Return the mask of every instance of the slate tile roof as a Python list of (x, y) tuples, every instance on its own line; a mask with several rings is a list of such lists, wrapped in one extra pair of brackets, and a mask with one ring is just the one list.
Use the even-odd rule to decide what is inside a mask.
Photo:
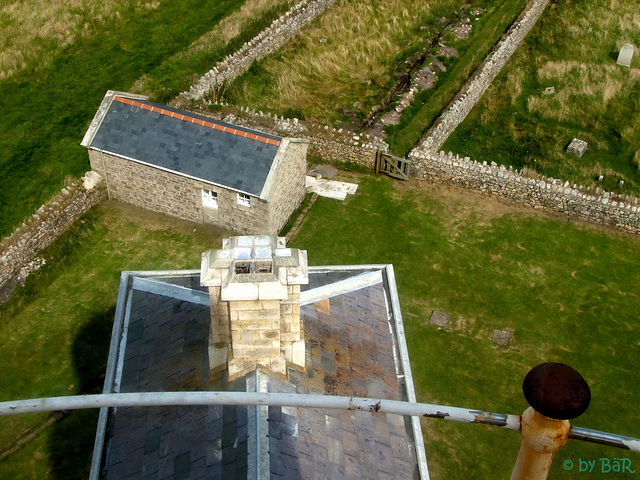
[[(120, 298), (128, 298), (122, 307), (123, 335), (124, 352), (110, 351), (110, 362), (121, 356), (113, 385), (105, 384), (105, 390), (136, 391), (226, 390), (324, 394), (407, 400), (407, 392), (398, 349), (404, 342), (398, 342), (389, 300), (388, 279), (351, 291), (344, 288), (344, 281), (363, 272), (356, 270), (324, 272), (318, 267), (310, 267), (308, 291), (342, 281), (341, 291), (328, 299), (328, 307), (310, 303), (301, 307), (301, 317), (304, 323), (307, 361), (306, 371), (289, 370), (288, 378), (277, 378), (258, 368), (253, 372), (233, 382), (228, 382), (226, 369), (211, 374), (207, 363), (210, 315), (197, 271), (171, 275), (146, 273), (150, 284), (128, 280)], [(414, 432), (410, 420), (402, 416), (363, 412), (283, 407), (246, 407), (213, 406), (205, 407), (120, 408), (110, 411), (105, 431), (102, 478), (113, 479), (211, 478), (216, 479), (295, 478), (399, 478), (406, 479), (419, 478)], [(195, 292), (191, 302), (183, 292), (188, 290)]]
[(131, 98), (111, 92), (106, 97), (94, 120), (95, 128), (90, 128), (91, 133), (83, 142), (84, 146), (152, 166), (258, 197), (261, 193), (282, 140), (282, 138), (166, 106), (156, 104), (140, 98)]

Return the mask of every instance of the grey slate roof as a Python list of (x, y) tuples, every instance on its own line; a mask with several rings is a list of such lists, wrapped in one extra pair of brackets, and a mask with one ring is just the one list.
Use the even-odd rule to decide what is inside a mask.
[[(104, 106), (99, 110), (93, 125), (82, 144), (87, 147), (217, 185), (259, 197), (282, 139), (279, 137), (237, 126), (192, 113), (153, 103), (141, 98), (131, 98), (109, 92), (103, 102)], [(237, 133), (231, 133), (221, 130), (225, 127)]]
[[(305, 329), (307, 367), (305, 372), (290, 370), (287, 379), (276, 378), (259, 369), (232, 383), (228, 382), (226, 369), (211, 374), (208, 368), (208, 346), (210, 319), (206, 290), (199, 286), (199, 272), (123, 274), (116, 318), (125, 328), (114, 328), (110, 364), (121, 355), (122, 361), (116, 365), (114, 379), (105, 381), (105, 391), (133, 392), (138, 391), (223, 390), (307, 393), (407, 400), (407, 390), (398, 350), (405, 345), (396, 335), (389, 297), (389, 280), (382, 269), (382, 281), (351, 291), (344, 288), (345, 280), (372, 270), (340, 269), (327, 272), (318, 267), (309, 267), (309, 291), (339, 282), (339, 293), (329, 299), (329, 313), (322, 313), (313, 302), (300, 307)], [(300, 478), (420, 478), (411, 422), (402, 416), (363, 412), (282, 407), (213, 407), (119, 408), (108, 412), (105, 430), (101, 478), (114, 479), (211, 478), (215, 479)], [(117, 346), (123, 338), (126, 350), (119, 352)]]

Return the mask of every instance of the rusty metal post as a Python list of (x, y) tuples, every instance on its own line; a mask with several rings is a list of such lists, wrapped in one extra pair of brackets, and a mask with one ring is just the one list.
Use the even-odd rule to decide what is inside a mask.
[(569, 419), (575, 418), (587, 410), (591, 397), (589, 387), (580, 374), (570, 367), (557, 363), (546, 363), (533, 368), (527, 375), (523, 383), (523, 391), (526, 399), (531, 406), (522, 415), (520, 433), (523, 440), (518, 457), (512, 473), (511, 480), (546, 480), (554, 454), (565, 444), (569, 437), (570, 427)]
[(522, 443), (512, 475), (510, 480), (546, 480), (554, 454), (565, 444), (568, 439), (570, 424), (568, 420), (558, 420), (549, 418), (539, 413), (531, 407), (526, 410), (522, 416), (520, 433), (522, 438)]

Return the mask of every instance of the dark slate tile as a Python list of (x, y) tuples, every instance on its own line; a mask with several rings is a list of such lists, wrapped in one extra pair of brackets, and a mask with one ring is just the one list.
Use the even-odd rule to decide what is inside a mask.
[[(411, 478), (415, 469), (415, 459), (406, 438), (410, 429), (403, 419), (377, 414), (269, 407), (268, 412), (268, 437), (272, 478), (390, 478)], [(388, 328), (383, 289), (380, 285), (330, 299), (331, 315), (318, 315), (314, 305), (303, 306), (309, 372), (290, 371), (289, 381), (269, 377), (267, 391), (280, 392), (334, 392), (343, 395), (366, 396), (369, 392), (388, 399), (401, 399), (402, 392), (395, 374), (392, 339), (384, 335)], [(171, 478), (177, 465), (176, 458), (189, 453), (190, 478), (247, 478), (247, 437), (256, 434), (249, 429), (248, 408), (224, 407), (180, 408), (165, 407), (153, 409), (118, 409), (118, 419), (127, 417), (130, 425), (115, 426), (120, 439), (128, 438), (129, 444), (112, 444), (112, 463), (108, 478), (127, 478), (131, 472), (151, 471), (154, 456), (161, 452), (163, 456), (156, 461), (157, 472), (150, 474), (155, 478)], [(143, 321), (145, 326), (140, 339), (135, 332), (127, 347), (124, 377), (130, 383), (122, 386), (131, 390), (152, 390), (168, 383), (178, 389), (194, 389), (198, 380), (201, 389), (246, 391), (246, 379), (239, 379), (227, 385), (225, 372), (218, 372), (210, 379), (203, 368), (210, 322), (207, 310), (191, 304), (135, 292), (132, 300), (140, 311), (131, 315), (131, 330), (135, 330), (134, 322)], [(159, 449), (144, 455), (147, 432), (161, 427), (165, 432), (161, 436)], [(195, 280), (182, 277), (170, 280), (178, 285), (200, 288)], [(141, 421), (146, 430), (131, 428)], [(124, 462), (135, 458), (144, 459), (137, 462)], [(146, 448), (154, 447), (150, 438)], [(310, 283), (321, 283), (312, 277)], [(370, 312), (363, 311), (367, 304)]]
[(337, 375), (336, 363), (334, 354), (323, 349), (321, 351), (321, 362), (323, 370), (328, 374), (333, 375)]
[(174, 480), (181, 480), (188, 479), (191, 474), (191, 467), (190, 452), (185, 452), (185, 453), (178, 455), (174, 458), (174, 472), (173, 476)]
[[(134, 109), (114, 100), (92, 142), (91, 147), (134, 159), (208, 181), (231, 187), (241, 178), (244, 183), (244, 190), (253, 195), (259, 195), (269, 172), (278, 147), (233, 134), (141, 109)], [(248, 131), (266, 138), (281, 140), (279, 137), (228, 124), (198, 115), (176, 110), (180, 113), (207, 121), (226, 125), (241, 131)], [(171, 111), (175, 110), (148, 102), (143, 102)], [(201, 137), (209, 138), (209, 142), (200, 142)], [(226, 158), (228, 153), (234, 153), (234, 158)], [(178, 156), (178, 166), (172, 160)]]
[(151, 430), (147, 432), (145, 439), (144, 448), (144, 454), (146, 454), (157, 451), (159, 449), (162, 432), (162, 428), (158, 427)]
[(269, 459), (270, 463), (270, 472), (275, 475), (284, 476), (284, 461), (283, 457), (279, 451), (272, 451)]

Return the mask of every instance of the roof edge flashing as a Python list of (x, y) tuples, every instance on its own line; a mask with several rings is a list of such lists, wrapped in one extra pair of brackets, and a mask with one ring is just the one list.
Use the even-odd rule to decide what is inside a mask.
[(110, 90), (108, 90), (105, 95), (95, 115), (80, 144), (82, 146), (89, 148), (102, 122), (112, 103), (115, 96), (119, 96), (129, 98), (141, 100), (147, 100), (148, 96), (125, 92)]

